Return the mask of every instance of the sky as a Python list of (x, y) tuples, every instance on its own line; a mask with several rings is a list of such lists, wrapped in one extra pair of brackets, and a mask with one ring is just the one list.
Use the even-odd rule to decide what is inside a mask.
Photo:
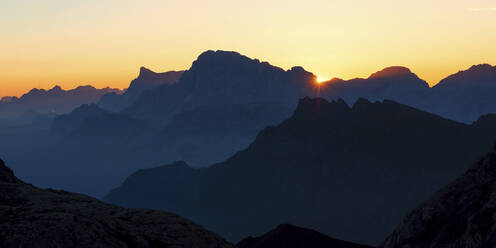
[(246, 1), (224, 0), (139, 0), (1, 0), (0, 17), (0, 96), (23, 94), (32, 88), (50, 88), (57, 84), (66, 89), (88, 84), (100, 87), (126, 88), (137, 75), (141, 65), (158, 72), (188, 69), (199, 54), (206, 50), (225, 50), (236, 51), (286, 69), (299, 65), (322, 78), (344, 78), (366, 77), (384, 67), (396, 65), (406, 66), (430, 84), (436, 84), (440, 79), (476, 64), (485, 63), (496, 64), (496, 0), (304, 0), (254, 0)]

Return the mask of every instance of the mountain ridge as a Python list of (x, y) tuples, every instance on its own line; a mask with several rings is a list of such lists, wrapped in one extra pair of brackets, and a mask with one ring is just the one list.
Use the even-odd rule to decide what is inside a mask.
[[(221, 234), (229, 240), (240, 240), (244, 233), (263, 234), (278, 223), (290, 223), (315, 229), (333, 237), (353, 242), (375, 245), (387, 235), (407, 212), (423, 199), (464, 170), (467, 162), (478, 156), (496, 136), (495, 128), (484, 129), (450, 120), (391, 101), (373, 102), (362, 99), (350, 107), (342, 100), (331, 102), (321, 99), (303, 98), (292, 116), (278, 125), (265, 127), (247, 148), (220, 162), (203, 169), (191, 169), (183, 163), (179, 166), (142, 170), (130, 176), (117, 188), (111, 191), (104, 199), (115, 204), (169, 210), (190, 218)], [(366, 209), (359, 207), (365, 205), (370, 206)], [(410, 192), (405, 199), (405, 192)], [(445, 165), (449, 159), (450, 166)]]
[(191, 247), (228, 248), (235, 247), (217, 235), (204, 229), (190, 221), (170, 213), (150, 210), (127, 209), (103, 203), (93, 198), (73, 193), (48, 189), (43, 190), (23, 182), (16, 178), (11, 171), (0, 158), (0, 217), (2, 221), (0, 225), (0, 245), (5, 248), (14, 247)]

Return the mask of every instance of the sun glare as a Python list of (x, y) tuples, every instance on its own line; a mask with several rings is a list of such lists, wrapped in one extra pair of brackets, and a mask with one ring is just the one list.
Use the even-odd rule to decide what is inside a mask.
[(316, 81), (318, 84), (321, 84), (327, 80), (327, 79), (321, 76), (317, 76)]

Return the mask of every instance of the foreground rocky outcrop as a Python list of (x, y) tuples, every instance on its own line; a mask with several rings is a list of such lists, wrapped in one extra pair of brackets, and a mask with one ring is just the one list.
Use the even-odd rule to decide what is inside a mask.
[(436, 247), (453, 248), (457, 247), (470, 248), (496, 247), (496, 149), (479, 161), (462, 176), (438, 192), (408, 215), (400, 225), (385, 241), (380, 247), (385, 248), (432, 248)]
[(373, 248), (371, 247), (334, 239), (316, 231), (309, 229), (303, 228), (288, 224), (282, 224), (275, 229), (259, 237), (248, 237), (237, 244), (237, 248)]
[(190, 221), (170, 213), (150, 210), (127, 209), (103, 203), (93, 198), (69, 192), (52, 190), (43, 190), (23, 182), (16, 178), (11, 170), (0, 159), (0, 247), (6, 248), (13, 247), (169, 247), (209, 247), (213, 248), (234, 247), (215, 234)]

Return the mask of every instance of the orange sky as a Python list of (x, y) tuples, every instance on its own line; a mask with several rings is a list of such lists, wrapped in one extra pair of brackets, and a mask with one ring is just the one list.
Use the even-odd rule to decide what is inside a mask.
[(406, 66), (433, 85), (444, 77), (475, 64), (484, 63), (496, 64), (496, 0), (449, 1), (445, 0), (419, 0), (415, 1), (397, 0), (313, 0), (302, 1), (284, 0), (264, 1), (260, 0), (244, 1), (219, 0), (213, 1), (174, 0), (162, 1), (96, 0), (76, 1), (54, 0), (5, 0), (0, 11), (0, 26), (2, 33), (0, 40), (0, 96), (21, 94), (32, 88), (50, 88), (57, 84), (67, 89), (83, 84), (91, 84), (97, 87), (127, 87), (142, 65), (156, 71), (187, 69), (198, 55), (205, 50), (234, 50), (253, 58), (257, 58), (286, 69), (297, 64), (323, 78), (339, 77), (346, 79), (357, 77), (364, 77), (387, 66), (396, 65)]

